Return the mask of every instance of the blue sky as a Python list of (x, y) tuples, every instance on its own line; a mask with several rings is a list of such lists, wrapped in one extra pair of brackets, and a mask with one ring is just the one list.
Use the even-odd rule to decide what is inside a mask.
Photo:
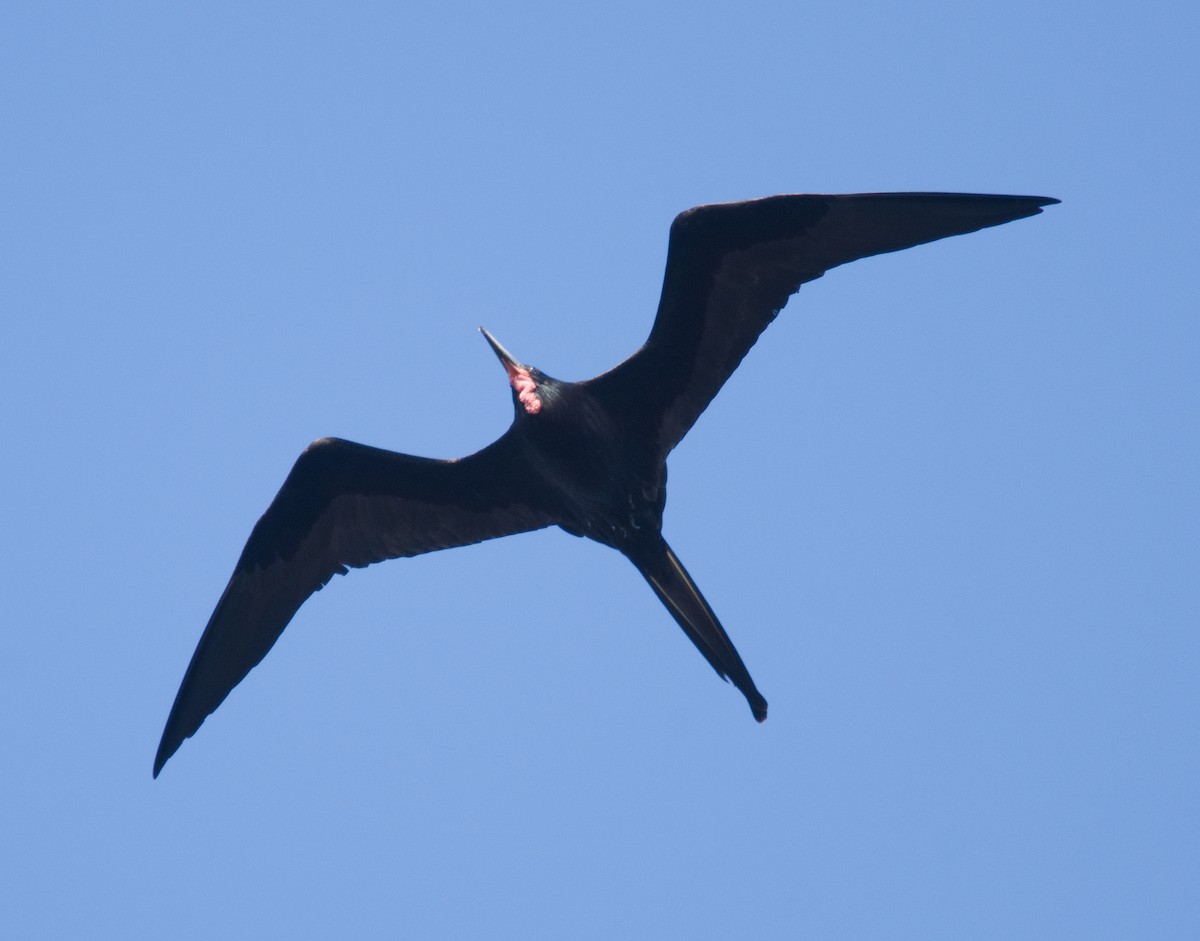
[[(1196, 23), (1193, 4), (903, 4), (411, 4), (9, 4), (0, 34), (0, 374), (5, 432), (0, 650), (0, 730), (5, 756), (0, 933), (8, 937), (457, 937), (1186, 938), (1197, 936), (1198, 417)], [(1045, 194), (1064, 201), (1033, 220), (845, 267), (802, 289), (673, 456), (665, 533), (727, 627), (772, 710), (760, 728), (735, 690), (718, 681), (625, 559), (554, 530), (354, 572), (310, 600), (266, 660), (152, 782), (153, 751), (187, 661), (248, 533), (303, 446), (323, 434), (440, 458), (474, 451), (504, 431), (512, 413), (504, 375), (474, 327), (483, 323), (516, 355), (563, 379), (587, 378), (631, 353), (650, 329), (672, 216), (695, 204), (780, 193), (926, 189)]]

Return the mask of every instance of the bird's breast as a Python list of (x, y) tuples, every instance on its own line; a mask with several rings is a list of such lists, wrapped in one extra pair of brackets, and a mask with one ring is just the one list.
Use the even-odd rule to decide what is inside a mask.
[(569, 533), (588, 536), (609, 545), (620, 545), (660, 530), (665, 486), (665, 469), (653, 461), (635, 439), (595, 403), (573, 403), (579, 406), (555, 415), (545, 412), (529, 423), (530, 431), (527, 440), (529, 462), (547, 492), (552, 493)]

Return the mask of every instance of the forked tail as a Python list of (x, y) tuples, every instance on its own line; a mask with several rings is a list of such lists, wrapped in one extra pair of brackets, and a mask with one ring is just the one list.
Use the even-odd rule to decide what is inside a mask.
[(738, 653), (710, 607), (685, 569), (665, 541), (660, 540), (656, 547), (629, 557), (688, 636), (720, 676), (731, 681), (745, 696), (758, 722), (766, 721), (767, 703), (757, 689)]

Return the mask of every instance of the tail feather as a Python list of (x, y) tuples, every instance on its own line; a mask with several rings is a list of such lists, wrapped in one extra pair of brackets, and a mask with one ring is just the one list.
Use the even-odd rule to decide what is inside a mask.
[(738, 653), (710, 607), (683, 566), (665, 541), (660, 541), (660, 547), (654, 551), (628, 555), (668, 610), (721, 678), (730, 680), (745, 696), (757, 721), (766, 721), (767, 703), (757, 689)]

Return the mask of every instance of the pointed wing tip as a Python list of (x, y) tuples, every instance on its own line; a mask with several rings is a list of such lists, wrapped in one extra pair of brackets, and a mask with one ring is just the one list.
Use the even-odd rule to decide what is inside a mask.
[(186, 734), (180, 734), (175, 722), (175, 716), (173, 710), (161, 739), (155, 757), (153, 768), (153, 777), (157, 778), (165, 765), (179, 749), (187, 738), (191, 737), (199, 726)]
[(160, 744), (154, 760), (152, 776), (155, 780), (167, 762), (173, 755), (181, 743), (176, 743), (172, 747), (168, 747), (166, 738), (164, 737)]
[[(933, 196), (942, 196), (952, 199), (976, 200), (978, 207), (993, 206), (1003, 212), (1002, 207), (1008, 207), (1009, 212), (1017, 213), (1016, 218), (1039, 214), (1044, 207), (1059, 204), (1061, 200), (1054, 197), (1031, 195), (969, 194), (945, 193), (947, 194), (927, 194)], [(926, 194), (912, 194), (918, 196)]]
[(997, 210), (999, 215), (1013, 214), (1008, 221), (1039, 214), (1044, 207), (1062, 203), (1059, 198), (1035, 195), (950, 192), (902, 192), (890, 193), (870, 193), (848, 194), (844, 197), (824, 197), (828, 199), (851, 199), (866, 198), (871, 199), (928, 200), (971, 205), (978, 210)]

